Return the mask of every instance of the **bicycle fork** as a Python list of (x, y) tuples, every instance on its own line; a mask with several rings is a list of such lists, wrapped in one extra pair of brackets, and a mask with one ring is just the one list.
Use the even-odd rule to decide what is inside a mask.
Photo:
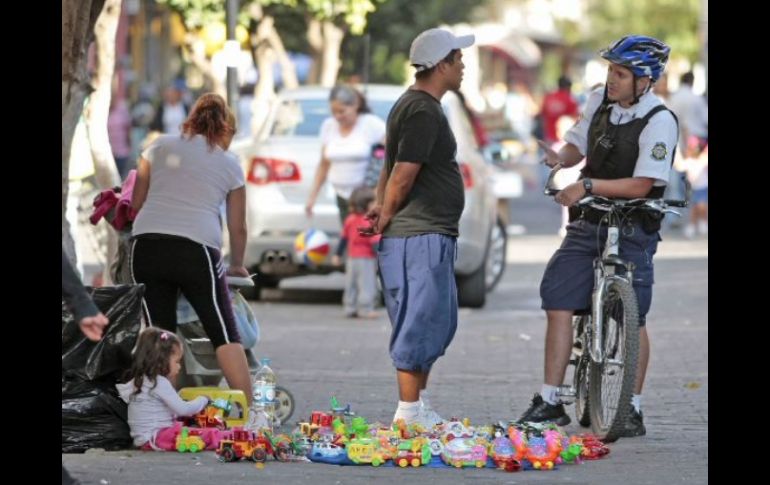
[(603, 329), (601, 323), (603, 320), (603, 302), (606, 291), (606, 280), (602, 263), (598, 259), (594, 261), (594, 289), (592, 293), (591, 326), (591, 331), (588, 340), (589, 348), (587, 349), (592, 361), (596, 363), (600, 363), (604, 360), (603, 337)]
[(604, 339), (604, 330), (601, 324), (604, 320), (604, 302), (607, 284), (615, 275), (615, 264), (604, 265), (604, 261), (613, 262), (617, 259), (619, 252), (619, 227), (615, 224), (609, 224), (606, 244), (601, 258), (596, 258), (593, 263), (594, 275), (594, 283), (592, 295), (591, 323), (592, 331), (590, 335), (588, 352), (593, 362), (598, 363), (603, 362), (605, 357), (603, 345)]

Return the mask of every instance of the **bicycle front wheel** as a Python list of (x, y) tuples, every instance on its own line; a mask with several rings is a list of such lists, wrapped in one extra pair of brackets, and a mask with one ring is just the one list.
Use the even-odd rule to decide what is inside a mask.
[[(573, 340), (573, 358), (575, 362), (573, 380), (573, 387), (575, 390), (575, 409), (576, 417), (580, 425), (584, 427), (590, 426), (590, 408), (588, 387), (589, 367), (590, 359), (587, 348), (586, 328), (590, 325), (590, 316), (584, 315), (576, 318)], [(580, 352), (574, 351), (574, 347), (579, 347)]]
[(637, 300), (632, 286), (624, 280), (611, 280), (607, 286), (603, 302), (603, 317), (600, 323), (603, 333), (604, 361), (597, 363), (592, 360), (589, 365), (589, 395), (592, 432), (605, 442), (613, 442), (620, 437), (630, 412), (631, 398), (634, 387), (637, 369), (639, 346), (639, 325)]

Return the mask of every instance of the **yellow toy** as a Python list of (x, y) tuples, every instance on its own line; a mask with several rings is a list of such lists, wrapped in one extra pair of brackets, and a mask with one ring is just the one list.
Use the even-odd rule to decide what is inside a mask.
[(382, 452), (378, 449), (376, 441), (370, 438), (355, 438), (348, 443), (346, 447), (348, 458), (352, 461), (357, 464), (372, 463), (370, 464), (376, 467), (385, 462), (385, 458)]
[(197, 435), (193, 435), (189, 434), (189, 428), (183, 427), (179, 435), (177, 436), (175, 444), (177, 450), (181, 453), (188, 451), (195, 453), (199, 451), (203, 451), (205, 448), (205, 443), (201, 437)]
[(181, 398), (188, 401), (200, 396), (206, 396), (213, 400), (219, 399), (223, 399), (232, 403), (232, 408), (229, 414), (223, 417), (228, 428), (236, 426), (244, 426), (248, 421), (248, 410), (247, 401), (245, 395), (242, 390), (224, 389), (217, 387), (188, 387), (180, 390), (179, 394)]

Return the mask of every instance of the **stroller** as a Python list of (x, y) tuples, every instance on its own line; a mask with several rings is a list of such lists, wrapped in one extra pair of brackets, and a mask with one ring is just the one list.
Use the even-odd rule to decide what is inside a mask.
[[(177, 309), (178, 322), (177, 333), (184, 347), (184, 357), (177, 381), (178, 387), (220, 386), (223, 376), (216, 359), (215, 351), (200, 321), (187, 300), (180, 293)], [(135, 178), (135, 170), (131, 170), (123, 186), (100, 192), (94, 199), (94, 211), (89, 221), (95, 225), (102, 217), (117, 230), (119, 240), (116, 260), (110, 271), (115, 284), (132, 283), (129, 258), (130, 254), (131, 223), (136, 215), (130, 207), (130, 200)], [(227, 280), (233, 308), (252, 377), (256, 374), (261, 365), (254, 352), (254, 348), (259, 339), (259, 325), (248, 303), (238, 290), (244, 287), (254, 286), (254, 281), (250, 278), (228, 276)], [(283, 386), (276, 386), (276, 417), (282, 425), (289, 420), (295, 410), (295, 402), (292, 394)], [(146, 325), (143, 319), (142, 326)]]
[[(209, 340), (200, 321), (189, 303), (180, 295), (177, 310), (178, 321), (177, 334), (185, 347), (183, 362), (177, 381), (180, 387), (191, 386), (219, 386), (223, 376), (217, 362), (215, 351)], [(256, 374), (260, 366), (253, 349), (259, 339), (259, 326), (249, 304), (237, 289), (255, 285), (251, 278), (227, 276), (227, 281), (236, 319), (252, 377)], [(287, 422), (293, 414), (295, 406), (293, 395), (284, 387), (276, 385), (275, 394), (276, 408), (275, 415), (281, 424)]]

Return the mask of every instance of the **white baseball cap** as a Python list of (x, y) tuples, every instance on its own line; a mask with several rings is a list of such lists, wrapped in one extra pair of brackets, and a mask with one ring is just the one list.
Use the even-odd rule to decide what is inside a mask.
[(417, 72), (432, 68), (448, 55), (452, 50), (466, 48), (474, 44), (475, 40), (475, 35), (456, 36), (447, 30), (437, 28), (433, 28), (423, 32), (416, 37), (411, 45), (409, 58), (411, 64), (417, 66)]

